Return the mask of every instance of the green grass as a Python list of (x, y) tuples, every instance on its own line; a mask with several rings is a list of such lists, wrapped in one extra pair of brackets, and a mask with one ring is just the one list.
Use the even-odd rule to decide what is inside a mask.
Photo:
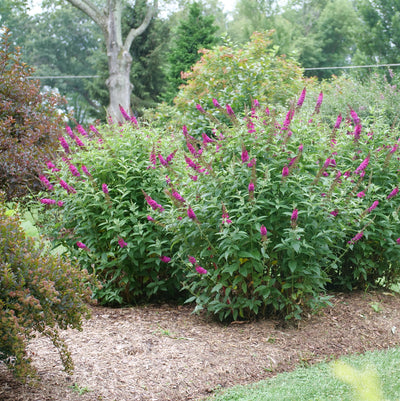
[[(292, 372), (280, 374), (273, 378), (252, 385), (235, 387), (206, 399), (212, 401), (277, 401), (322, 401), (326, 400), (349, 401), (359, 400), (378, 401), (383, 401), (383, 397), (379, 395), (379, 391), (383, 392), (384, 400), (393, 401), (400, 401), (400, 348), (394, 348), (384, 351), (377, 351), (355, 356), (344, 357), (339, 360), (345, 362), (346, 366), (341, 368), (341, 372), (347, 381), (353, 381), (354, 387), (337, 378), (333, 371), (333, 363), (321, 363), (308, 368), (299, 368)], [(364, 390), (368, 388), (367, 395), (362, 396), (359, 391), (354, 391), (355, 385)], [(375, 375), (378, 382), (378, 390), (373, 388)], [(351, 370), (350, 366), (356, 368)]]

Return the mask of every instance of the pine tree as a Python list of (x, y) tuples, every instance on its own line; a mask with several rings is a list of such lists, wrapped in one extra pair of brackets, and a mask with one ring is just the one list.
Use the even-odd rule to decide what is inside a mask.
[(182, 20), (177, 28), (176, 35), (172, 42), (169, 59), (169, 87), (165, 97), (166, 100), (171, 102), (178, 92), (179, 86), (185, 82), (181, 77), (181, 73), (189, 70), (191, 66), (195, 64), (200, 58), (199, 49), (204, 48), (210, 48), (217, 43), (217, 38), (215, 34), (219, 28), (214, 25), (214, 17), (205, 15), (201, 3), (193, 2), (189, 7), (187, 18)]

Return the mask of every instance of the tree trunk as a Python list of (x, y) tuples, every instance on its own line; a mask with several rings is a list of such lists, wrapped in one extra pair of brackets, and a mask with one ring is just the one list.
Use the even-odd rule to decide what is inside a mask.
[(133, 41), (137, 37), (145, 31), (156, 12), (158, 7), (158, 0), (153, 0), (153, 6), (149, 6), (145, 17), (140, 26), (135, 29), (131, 29), (124, 42), (122, 36), (121, 17), (123, 4), (121, 0), (107, 0), (105, 8), (101, 10), (92, 0), (66, 0), (71, 4), (78, 8), (90, 17), (102, 30), (106, 43), (108, 61), (109, 77), (105, 82), (109, 90), (110, 100), (108, 108), (108, 113), (113, 121), (122, 121), (123, 119), (119, 109), (119, 104), (128, 112), (130, 109), (130, 98), (132, 93), (133, 87), (130, 81), (130, 73), (132, 62), (132, 58), (129, 51)]
[(120, 104), (128, 113), (130, 108), (130, 100), (133, 88), (133, 86), (130, 80), (130, 73), (132, 62), (132, 58), (129, 52), (123, 51), (125, 50), (112, 49), (108, 54), (109, 77), (106, 81), (106, 84), (109, 90), (110, 102), (107, 110), (108, 114), (112, 119), (114, 121), (119, 121), (123, 120), (119, 107)]

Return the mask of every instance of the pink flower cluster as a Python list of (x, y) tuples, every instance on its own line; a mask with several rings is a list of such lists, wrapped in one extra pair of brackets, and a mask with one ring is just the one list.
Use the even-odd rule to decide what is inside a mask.
[(190, 263), (195, 266), (197, 273), (202, 274), (207, 274), (208, 272), (208, 271), (199, 265), (194, 257), (190, 256), (188, 258)]

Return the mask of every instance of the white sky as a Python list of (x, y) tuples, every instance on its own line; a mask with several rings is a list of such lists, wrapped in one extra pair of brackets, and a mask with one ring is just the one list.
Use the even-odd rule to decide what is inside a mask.
[[(223, 3), (225, 12), (233, 11), (235, 7), (237, 0), (219, 0)], [(41, 0), (29, 0), (32, 2), (33, 6), (32, 12), (34, 13), (36, 12), (40, 12), (40, 6)]]

